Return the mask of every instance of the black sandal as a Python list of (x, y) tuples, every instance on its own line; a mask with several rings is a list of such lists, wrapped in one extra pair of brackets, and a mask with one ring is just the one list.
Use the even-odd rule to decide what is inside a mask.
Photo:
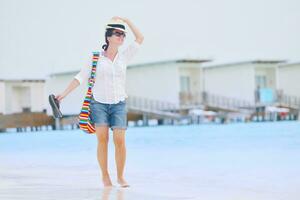
[(49, 96), (49, 102), (52, 109), (54, 118), (62, 118), (62, 114), (60, 110), (59, 109), (59, 101), (54, 97), (56, 96), (52, 94), (50, 95)]

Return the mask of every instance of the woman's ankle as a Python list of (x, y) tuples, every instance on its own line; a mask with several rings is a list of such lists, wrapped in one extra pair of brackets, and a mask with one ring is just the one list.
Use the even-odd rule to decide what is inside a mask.
[(110, 176), (108, 172), (104, 173), (102, 173), (102, 178), (110, 178)]
[(124, 180), (125, 179), (124, 176), (118, 176), (117, 179), (120, 180)]

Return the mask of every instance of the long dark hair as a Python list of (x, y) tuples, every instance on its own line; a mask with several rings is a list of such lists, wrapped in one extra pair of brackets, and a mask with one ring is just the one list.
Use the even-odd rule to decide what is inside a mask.
[(109, 43), (109, 42), (107, 38), (108, 37), (112, 36), (113, 32), (114, 29), (112, 28), (108, 28), (110, 29), (106, 29), (105, 36), (105, 40), (106, 44), (103, 45), (102, 48), (103, 49), (106, 51), (108, 49)]

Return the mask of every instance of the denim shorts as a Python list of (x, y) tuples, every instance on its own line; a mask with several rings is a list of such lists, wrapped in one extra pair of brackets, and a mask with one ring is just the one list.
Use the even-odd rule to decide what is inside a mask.
[(111, 128), (112, 131), (115, 128), (127, 129), (127, 115), (126, 104), (126, 100), (120, 101), (118, 103), (114, 104), (108, 104), (99, 102), (92, 98), (90, 103), (91, 115), (92, 120), (95, 124), (96, 128), (98, 126), (107, 126)]

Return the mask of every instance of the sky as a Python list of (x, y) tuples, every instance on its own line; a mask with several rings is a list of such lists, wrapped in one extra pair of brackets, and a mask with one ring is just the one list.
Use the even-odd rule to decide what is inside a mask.
[[(163, 1), (155, 0), (148, 1), (138, 0), (116, 0), (112, 1), (90, 0), (81, 1), (77, 0), (28, 0), (24, 1), (10, 0), (0, 0), (0, 79), (42, 79), (53, 73), (64, 72), (78, 70), (90, 61), (92, 51), (99, 50), (104, 42), (104, 27), (111, 17), (116, 16), (125, 17), (131, 20), (143, 34), (145, 38), (140, 50), (131, 64), (135, 64), (185, 58), (190, 59), (211, 59), (210, 65), (258, 59), (286, 60), (290, 62), (300, 62), (300, 29), (299, 25), (300, 17), (298, 10), (300, 6), (300, 1), (294, 0), (191, 0), (180, 1), (168, 0)], [(121, 50), (134, 40), (133, 34), (130, 32)]]

